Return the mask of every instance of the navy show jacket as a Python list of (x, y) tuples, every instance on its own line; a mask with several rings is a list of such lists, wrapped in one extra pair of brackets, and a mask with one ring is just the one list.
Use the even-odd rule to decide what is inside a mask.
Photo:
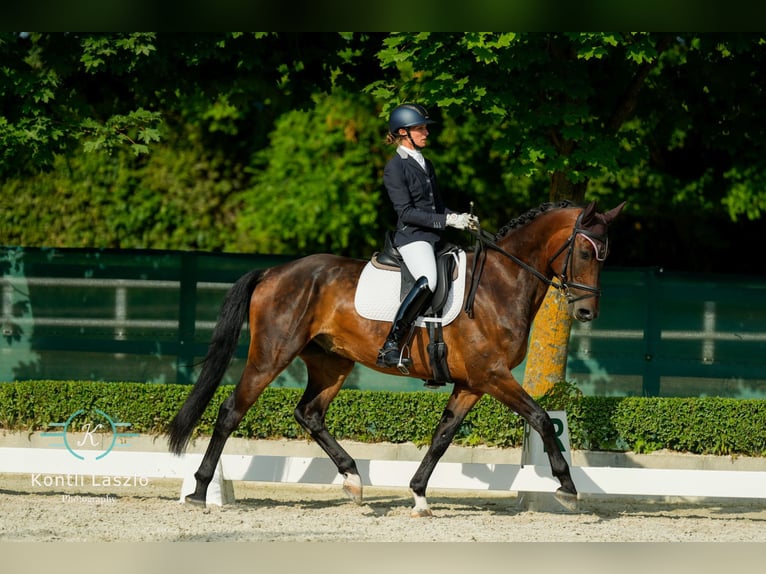
[(384, 170), (383, 181), (398, 218), (396, 231), (394, 237), (394, 245), (399, 246), (416, 241), (426, 241), (435, 246), (446, 226), (446, 215), (452, 212), (444, 206), (440, 197), (436, 175), (432, 163), (426, 159), (426, 171), (408, 153), (399, 147), (397, 151), (387, 163)]

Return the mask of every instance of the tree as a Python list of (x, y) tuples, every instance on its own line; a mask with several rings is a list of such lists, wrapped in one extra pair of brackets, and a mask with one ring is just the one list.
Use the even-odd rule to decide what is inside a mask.
[(127, 147), (136, 155), (144, 154), (168, 132), (182, 131), (185, 123), (199, 124), (209, 146), (222, 146), (241, 159), (248, 156), (254, 142), (262, 144), (276, 117), (287, 110), (310, 105), (312, 93), (329, 90), (336, 77), (344, 78), (344, 69), (376, 46), (367, 35), (350, 36), (333, 33), (298, 34), (244, 33), (24, 33), (0, 33), (0, 100), (4, 103), (0, 119), (0, 141), (3, 151), (0, 176), (32, 172), (52, 166), (54, 155), (73, 155), (82, 150), (109, 152)]
[[(758, 34), (505, 34), (477, 33), (327, 34), (7, 33), (0, 34), (0, 150), (0, 176), (34, 204), (30, 183), (45, 169), (72, 193), (87, 176), (83, 154), (91, 151), (131, 175), (124, 179), (159, 194), (173, 186), (162, 170), (191, 188), (182, 170), (205, 174), (210, 202), (196, 202), (196, 209), (218, 210), (211, 228), (220, 228), (178, 248), (249, 249), (246, 231), (279, 226), (277, 221), (262, 222), (254, 211), (238, 224), (253, 200), (241, 195), (285, 174), (292, 153), (285, 134), (274, 135), (276, 122), (289, 122), (298, 147), (318, 136), (300, 131), (321, 124), (316, 108), (333, 89), (342, 90), (349, 102), (375, 111), (377, 118), (366, 118), (360, 132), (373, 133), (396, 103), (417, 98), (439, 119), (428, 153), (437, 164), (448, 204), (464, 210), (470, 198), (488, 227), (498, 227), (523, 210), (549, 198), (596, 199), (606, 207), (628, 199), (629, 234), (615, 255), (624, 264), (690, 264), (711, 272), (732, 264), (723, 251), (735, 222), (758, 221), (764, 210), (764, 123), (758, 106), (763, 99), (764, 46)], [(271, 237), (281, 252), (300, 252), (304, 246), (360, 254), (369, 251), (370, 236), (335, 234), (346, 245), (330, 244), (304, 224), (302, 233)], [(154, 242), (168, 233), (141, 231), (141, 224), (157, 229), (154, 208), (125, 230)], [(331, 184), (371, 190), (373, 173), (359, 169), (352, 180), (331, 180)], [(289, 172), (294, 189), (317, 189), (315, 175), (306, 169)], [(718, 255), (695, 259), (681, 248), (657, 250), (654, 238), (661, 233), (667, 246), (704, 245), (700, 253)], [(352, 145), (341, 150), (352, 166), (365, 160)], [(373, 168), (385, 153), (374, 140), (368, 157)], [(33, 226), (37, 220), (16, 212), (13, 225)], [(269, 216), (288, 216), (290, 208), (275, 205)], [(289, 203), (290, 197), (279, 193), (269, 201)], [(246, 233), (235, 238), (230, 230), (238, 226)], [(58, 207), (37, 204), (37, 212)], [(730, 225), (719, 235), (723, 217)], [(210, 168), (194, 171), (195, 161)]]
[[(762, 187), (736, 184), (763, 171), (757, 158), (764, 145), (764, 123), (758, 111), (766, 85), (763, 70), (766, 51), (763, 34), (546, 33), (401, 33), (388, 36), (380, 53), (381, 64), (391, 75), (368, 86), (368, 91), (392, 106), (404, 96), (433, 104), (455, 116), (480, 113), (488, 129), (496, 131), (495, 150), (508, 157), (508, 167), (517, 178), (542, 173), (549, 178), (549, 199), (566, 198), (583, 201), (590, 181), (606, 179), (621, 192), (634, 190), (629, 183), (616, 178), (639, 169), (657, 172), (672, 167), (669, 160), (688, 154), (680, 169), (688, 169), (691, 158), (696, 154), (697, 174), (701, 195), (720, 198), (732, 216), (760, 217), (764, 198)], [(700, 176), (699, 159), (711, 160), (701, 164), (720, 172), (723, 181), (705, 183), (711, 178)], [(652, 200), (666, 201), (667, 188)], [(608, 195), (602, 184), (598, 190), (599, 197)]]
[[(0, 242), (7, 244), (202, 249), (236, 247), (236, 228), (242, 201), (234, 196), (251, 183), (245, 167), (269, 143), (268, 134), (282, 114), (313, 108), (313, 94), (330, 91), (331, 86), (348, 84), (350, 76), (343, 71), (359, 58), (372, 59), (376, 44), (366, 35), (308, 34), (24, 33), (0, 35), (0, 98), (0, 142), (3, 152), (0, 170), (7, 194)], [(297, 251), (288, 234), (281, 251)], [(251, 252), (252, 244), (244, 240), (237, 247)]]
[(303, 253), (309, 251), (322, 251), (369, 257), (382, 242), (381, 224), (382, 205), (379, 191), (384, 159), (381, 130), (375, 115), (375, 105), (370, 98), (355, 98), (336, 89), (331, 95), (317, 95), (312, 110), (296, 110), (283, 114), (277, 121), (270, 135), (270, 144), (254, 156), (251, 185), (237, 195), (238, 211), (236, 241), (227, 245), (229, 249), (271, 253)]

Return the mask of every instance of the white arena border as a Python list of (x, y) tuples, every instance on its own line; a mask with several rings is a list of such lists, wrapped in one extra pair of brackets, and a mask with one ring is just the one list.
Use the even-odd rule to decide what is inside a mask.
[[(30, 483), (45, 481), (65, 480), (65, 476), (76, 476), (80, 484), (105, 484), (104, 477), (115, 477), (113, 482), (157, 478), (184, 479), (181, 496), (193, 491), (193, 475), (201, 460), (202, 454), (187, 454), (180, 457), (163, 452), (112, 452), (100, 460), (78, 460), (64, 449), (1, 447), (0, 452), (0, 473), (30, 474)], [(692, 470), (572, 466), (572, 477), (580, 493), (619, 496), (650, 496), (766, 499), (766, 471)], [(328, 458), (260, 455), (238, 455), (224, 454), (208, 494), (208, 504), (219, 505), (233, 501), (231, 481), (258, 481), (297, 484), (342, 484), (343, 478)], [(487, 491), (553, 492), (558, 486), (547, 465), (439, 462), (429, 482), (429, 488)], [(384, 487), (406, 487), (419, 465), (418, 461), (372, 460), (360, 459), (356, 461), (364, 485)]]

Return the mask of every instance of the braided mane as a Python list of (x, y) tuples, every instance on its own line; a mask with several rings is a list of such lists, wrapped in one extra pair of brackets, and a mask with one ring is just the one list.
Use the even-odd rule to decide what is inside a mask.
[(534, 219), (541, 214), (556, 209), (560, 209), (575, 206), (574, 202), (567, 200), (563, 200), (559, 202), (547, 202), (540, 205), (539, 207), (531, 209), (525, 213), (515, 218), (510, 221), (496, 233), (495, 240), (499, 240), (512, 230), (521, 226)]

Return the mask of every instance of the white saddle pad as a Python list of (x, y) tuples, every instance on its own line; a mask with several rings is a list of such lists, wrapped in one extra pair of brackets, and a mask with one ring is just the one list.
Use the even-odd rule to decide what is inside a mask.
[[(375, 267), (369, 261), (361, 273), (358, 283), (355, 296), (355, 306), (358, 313), (364, 318), (374, 320), (392, 322), (400, 304), (401, 272), (381, 269)], [(457, 317), (462, 308), (465, 291), (466, 271), (466, 256), (464, 250), (459, 250), (457, 254), (458, 276), (449, 291), (441, 319), (419, 317), (415, 322), (416, 326), (424, 326), (427, 321), (440, 321), (443, 325), (447, 325)]]

